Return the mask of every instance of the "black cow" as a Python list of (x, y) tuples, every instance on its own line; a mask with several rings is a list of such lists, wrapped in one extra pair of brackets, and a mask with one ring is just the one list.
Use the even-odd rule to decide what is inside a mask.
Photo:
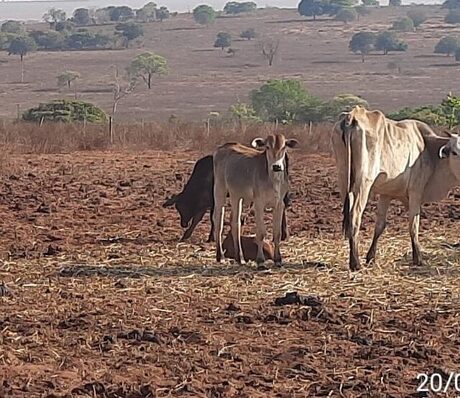
[[(214, 183), (213, 164), (213, 158), (211, 154), (198, 160), (195, 165), (188, 181), (181, 192), (167, 199), (163, 204), (165, 208), (174, 205), (180, 216), (181, 224), (182, 228), (187, 228), (180, 241), (183, 241), (190, 238), (195, 228), (209, 209), (210, 213), (211, 228), (207, 242), (214, 241), (214, 229), (213, 216), (214, 206), (213, 187)], [(286, 240), (288, 236), (286, 216), (283, 211), (282, 228), (282, 234), (281, 239)], [(289, 192), (284, 198), (284, 203), (287, 208), (290, 205)], [(288, 171), (288, 157), (286, 153), (286, 168)]]

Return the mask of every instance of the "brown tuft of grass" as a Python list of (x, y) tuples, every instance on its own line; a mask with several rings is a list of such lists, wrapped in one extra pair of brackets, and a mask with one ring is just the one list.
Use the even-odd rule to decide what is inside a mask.
[(255, 137), (265, 136), (271, 133), (280, 132), (289, 137), (295, 137), (300, 141), (302, 149), (307, 152), (330, 152), (330, 133), (332, 126), (326, 123), (318, 124), (287, 125), (230, 123), (218, 121), (210, 123), (184, 123), (180, 122), (166, 123), (149, 122), (149, 123), (116, 124), (112, 144), (110, 137), (108, 126), (99, 124), (75, 123), (71, 124), (59, 123), (45, 123), (41, 125), (21, 122), (9, 123), (3, 123), (0, 127), (0, 147), (8, 148), (10, 153), (32, 153), (43, 154), (93, 150), (137, 150), (154, 149), (169, 150), (178, 148), (188, 150), (203, 150), (210, 151), (221, 144), (232, 141), (248, 143)]

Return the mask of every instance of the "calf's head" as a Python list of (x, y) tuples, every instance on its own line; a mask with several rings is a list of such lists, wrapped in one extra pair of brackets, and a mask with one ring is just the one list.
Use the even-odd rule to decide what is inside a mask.
[(255, 148), (264, 149), (266, 155), (267, 161), (268, 171), (275, 173), (284, 172), (286, 169), (286, 163), (285, 159), (286, 155), (286, 150), (289, 148), (294, 148), (298, 146), (298, 141), (294, 139), (286, 139), (283, 134), (277, 134), (273, 135), (269, 135), (266, 139), (261, 138), (257, 138), (253, 140), (251, 145)]
[(448, 143), (440, 148), (439, 153), (439, 158), (449, 158), (449, 165), (451, 170), (458, 180), (460, 181), (460, 136), (454, 134), (450, 139)]
[(166, 200), (163, 204), (163, 208), (169, 207), (174, 205), (180, 216), (181, 224), (181, 228), (187, 228), (190, 224), (191, 220), (194, 215), (193, 209), (186, 202), (181, 194), (177, 194), (172, 196)]

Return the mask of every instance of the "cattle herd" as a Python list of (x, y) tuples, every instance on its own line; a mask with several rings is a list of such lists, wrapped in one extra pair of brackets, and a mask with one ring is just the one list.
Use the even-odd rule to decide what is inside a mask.
[[(337, 168), (338, 184), (343, 205), (342, 229), (349, 242), (349, 267), (353, 272), (360, 268), (358, 239), (362, 216), (371, 191), (379, 195), (378, 199), (376, 224), (372, 243), (365, 260), (368, 264), (375, 259), (378, 240), (385, 228), (387, 212), (392, 200), (396, 199), (405, 205), (409, 213), (409, 229), (412, 246), (413, 265), (422, 265), (421, 249), (418, 238), (421, 204), (442, 200), (452, 188), (460, 184), (460, 137), (451, 133), (446, 137), (438, 135), (426, 124), (417, 120), (396, 121), (389, 119), (380, 111), (369, 111), (357, 105), (351, 111), (341, 113), (332, 133), (332, 145)], [(254, 138), (251, 147), (236, 143), (227, 143), (216, 149), (214, 153), (197, 161), (190, 178), (182, 192), (166, 200), (164, 207), (175, 205), (180, 215), (182, 228), (187, 228), (181, 240), (188, 239), (201, 219), (210, 209), (211, 229), (208, 241), (216, 240), (216, 259), (219, 263), (224, 255), (230, 253), (242, 265), (248, 257), (255, 259), (259, 267), (263, 267), (267, 256), (274, 260), (275, 265), (282, 265), (280, 241), (287, 238), (287, 227), (285, 209), (289, 204), (288, 155), (286, 150), (297, 147), (298, 143), (296, 139), (288, 139), (282, 134), (274, 134), (264, 138)], [(255, 256), (247, 256), (247, 237), (241, 237), (242, 213), (243, 205), (252, 206), (256, 221)], [(265, 241), (264, 211), (268, 207), (273, 208), (273, 235), (274, 249), (271, 253)], [(226, 242), (233, 241), (233, 246), (223, 250), (222, 236), (227, 196), (231, 206), (231, 232)]]

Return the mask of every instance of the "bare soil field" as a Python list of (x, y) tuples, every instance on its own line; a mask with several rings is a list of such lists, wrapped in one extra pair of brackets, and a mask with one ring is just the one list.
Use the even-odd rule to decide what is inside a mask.
[[(460, 26), (444, 24), (445, 11), (436, 6), (418, 6), (426, 10), (430, 18), (414, 32), (401, 33), (400, 37), (410, 45), (407, 53), (394, 53), (384, 56), (375, 52), (363, 64), (359, 55), (352, 54), (347, 47), (353, 34), (361, 30), (380, 31), (388, 29), (393, 21), (406, 15), (410, 7), (384, 8), (373, 10), (372, 14), (347, 25), (324, 17), (315, 21), (299, 16), (296, 10), (264, 9), (249, 15), (219, 18), (209, 27), (198, 26), (189, 14), (181, 14), (162, 23), (144, 24), (145, 33), (142, 45), (134, 44), (129, 50), (56, 52), (36, 52), (26, 56), (26, 83), (19, 84), (19, 58), (0, 53), (0, 118), (16, 118), (18, 105), (23, 110), (48, 100), (73, 96), (72, 90), (59, 92), (56, 82), (56, 76), (66, 70), (77, 70), (83, 77), (77, 84), (80, 98), (101, 106), (107, 111), (111, 110), (113, 65), (124, 71), (133, 57), (144, 51), (154, 51), (169, 60), (169, 75), (156, 79), (150, 91), (141, 83), (134, 94), (124, 99), (120, 104), (119, 118), (125, 120), (166, 120), (173, 114), (184, 120), (203, 118), (211, 111), (224, 112), (238, 100), (247, 101), (249, 92), (271, 78), (299, 78), (311, 92), (326, 100), (340, 93), (351, 93), (365, 97), (373, 107), (387, 111), (407, 106), (437, 103), (450, 91), (458, 90), (460, 83), (459, 65), (450, 57), (433, 54), (435, 44), (445, 35), (460, 35)], [(269, 68), (260, 51), (260, 43), (269, 37), (280, 41), (279, 53), (273, 67)], [(232, 48), (238, 50), (233, 57), (212, 46), (219, 31), (230, 32), (233, 38)], [(255, 28), (259, 38), (249, 41), (239, 39), (240, 32), (250, 27)], [(388, 70), (388, 62), (397, 60), (401, 63), (401, 74)], [(113, 31), (113, 27), (98, 26), (90, 28), (96, 31)], [(43, 23), (29, 29), (48, 29)]]
[[(0, 184), (1, 254), (0, 278), (6, 285), (0, 287), (0, 397), (122, 397), (137, 398), (177, 396), (208, 397), (428, 397), (428, 393), (417, 393), (417, 372), (440, 372), (446, 383), (449, 372), (460, 372), (459, 275), (460, 260), (458, 226), (460, 215), (460, 190), (453, 191), (443, 203), (424, 207), (421, 238), (428, 265), (416, 268), (410, 266), (410, 249), (405, 210), (396, 204), (391, 211), (388, 230), (382, 238), (378, 260), (374, 266), (350, 275), (347, 266), (347, 245), (340, 235), (340, 207), (332, 158), (327, 155), (294, 153), (292, 163), (293, 205), (287, 216), (292, 237), (281, 247), (285, 256), (285, 267), (258, 273), (253, 263), (243, 267), (229, 261), (216, 265), (213, 246), (205, 242), (210, 223), (201, 224), (190, 242), (178, 243), (181, 232), (175, 212), (161, 207), (164, 197), (180, 190), (200, 153), (187, 151), (93, 152), (52, 155), (17, 155)], [(365, 214), (363, 248), (369, 244), (373, 215), (373, 204)], [(278, 300), (293, 291), (308, 298), (301, 304), (288, 304)], [(244, 231), (251, 233), (253, 226), (249, 222)], [(456, 396), (453, 387), (444, 396)]]

